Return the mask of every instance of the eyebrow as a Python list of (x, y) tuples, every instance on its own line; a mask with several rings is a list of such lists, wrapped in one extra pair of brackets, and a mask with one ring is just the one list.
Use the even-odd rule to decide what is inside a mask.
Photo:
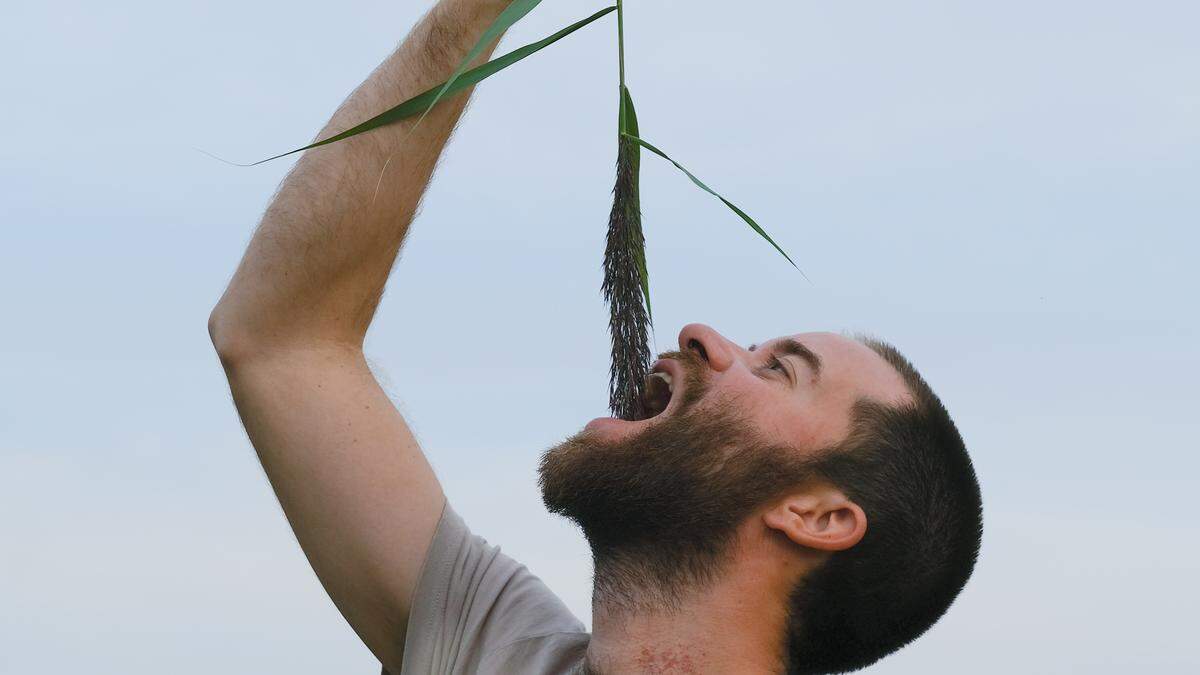
[[(822, 361), (818, 355), (802, 343), (792, 338), (783, 338), (771, 344), (771, 351), (776, 355), (792, 355), (800, 357), (807, 363), (814, 374), (814, 378), (819, 378), (822, 370)], [(753, 352), (758, 348), (758, 344), (751, 344), (747, 350)]]

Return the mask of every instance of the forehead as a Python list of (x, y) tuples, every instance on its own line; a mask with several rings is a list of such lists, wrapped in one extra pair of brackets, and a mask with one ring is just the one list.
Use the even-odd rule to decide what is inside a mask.
[(853, 400), (864, 396), (886, 403), (901, 403), (909, 399), (908, 387), (894, 367), (872, 349), (859, 341), (846, 336), (828, 332), (810, 332), (786, 336), (798, 341), (817, 354), (821, 361), (821, 388), (826, 389), (828, 393)]

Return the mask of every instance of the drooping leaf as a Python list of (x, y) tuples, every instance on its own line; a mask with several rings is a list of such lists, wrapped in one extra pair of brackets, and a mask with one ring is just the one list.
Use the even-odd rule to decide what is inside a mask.
[[(619, 123), (622, 133), (628, 133), (635, 137), (639, 136), (638, 123), (635, 110), (628, 87), (622, 87), (621, 109)], [(653, 327), (653, 318), (649, 287), (648, 270), (646, 262), (644, 243), (637, 249), (641, 287), (645, 302), (649, 324)], [(640, 214), (640, 146), (632, 144), (629, 150), (634, 186), (639, 188), (635, 194), (637, 201), (636, 205)], [(639, 230), (640, 228), (640, 215), (639, 216)]]
[(333, 143), (412, 116), (432, 108), (442, 96), (472, 86), (511, 65), (546, 47), (615, 10), (614, 4), (539, 41), (529, 44), (479, 66), (461, 73), (445, 83), (436, 86), (336, 135), (290, 151), (250, 164), (252, 166), (317, 147)]
[[(602, 291), (610, 313), (609, 325), (612, 353), (610, 372), (610, 408), (615, 416), (628, 420), (644, 419), (645, 415), (643, 396), (646, 375), (650, 364), (649, 334), (650, 320), (647, 308), (648, 290), (638, 187), (639, 146), (625, 135), (618, 134), (617, 174), (606, 242)], [(636, 119), (628, 90), (622, 87), (620, 93), (619, 125), (636, 128)]]
[(794, 266), (803, 276), (803, 272), (788, 255), (751, 217), (738, 207), (702, 182), (692, 173), (658, 148), (633, 134), (625, 133), (624, 135), (632, 141), (656, 154), (670, 162), (687, 176), (696, 185), (705, 191), (721, 200), (725, 205), (745, 221), (748, 225), (768, 242)]

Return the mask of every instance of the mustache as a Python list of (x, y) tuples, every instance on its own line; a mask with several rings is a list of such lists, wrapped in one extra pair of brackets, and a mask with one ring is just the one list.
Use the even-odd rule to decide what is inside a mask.
[(706, 365), (706, 363), (699, 354), (692, 350), (682, 351), (663, 351), (656, 357), (660, 360), (665, 359), (672, 359), (678, 361), (685, 366), (687, 372), (690, 374), (692, 370), (697, 370)]

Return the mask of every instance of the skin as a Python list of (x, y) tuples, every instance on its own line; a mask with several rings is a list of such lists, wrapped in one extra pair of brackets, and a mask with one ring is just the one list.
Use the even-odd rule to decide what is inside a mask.
[[(273, 198), (229, 286), (209, 318), (209, 333), (224, 366), (236, 407), (273, 488), (307, 558), (339, 611), (389, 672), (399, 673), (413, 588), (445, 502), (442, 489), (408, 426), (371, 373), (362, 351), (363, 340), (390, 272), (439, 156), (466, 103), (469, 89), (440, 102), (415, 131), (409, 120), (304, 153)], [(345, 101), (318, 136), (327, 137), (446, 80), (507, 3), (482, 0), (440, 0), (401, 44)], [(494, 43), (479, 58), (480, 63), (490, 57)]]
[[(866, 531), (867, 515), (837, 488), (820, 480), (810, 480), (785, 496), (769, 502), (744, 521), (738, 531), (734, 557), (717, 583), (698, 591), (670, 610), (608, 606), (600, 596), (593, 609), (593, 632), (587, 659), (593, 671), (607, 673), (760, 673), (783, 672), (784, 632), (787, 618), (783, 601), (795, 584), (832, 553), (856, 545)], [(734, 343), (704, 324), (688, 324), (679, 335), (679, 349), (704, 353), (704, 360), (673, 359), (663, 367), (681, 369), (700, 367), (704, 398), (695, 405), (701, 411), (717, 402), (735, 406), (766, 440), (808, 455), (841, 441), (849, 431), (851, 407), (862, 397), (899, 405), (911, 398), (901, 378), (889, 364), (861, 342), (832, 333), (804, 333), (768, 340), (752, 350)], [(676, 409), (670, 405), (661, 416), (633, 423), (608, 417), (591, 421), (585, 431), (611, 442), (624, 440), (666, 420)], [(776, 345), (784, 338), (797, 339), (821, 360), (820, 375), (800, 356), (781, 355), (777, 366), (769, 360)], [(684, 395), (677, 386), (673, 399)], [(675, 376), (676, 383), (690, 378)]]
[[(680, 350), (689, 349), (695, 343), (703, 347), (710, 368), (704, 375), (709, 393), (740, 401), (753, 424), (770, 440), (810, 448), (827, 447), (844, 438), (849, 430), (851, 406), (860, 398), (867, 397), (881, 402), (898, 404), (908, 401), (907, 387), (897, 372), (871, 349), (856, 340), (828, 332), (803, 333), (776, 338), (754, 345), (754, 351), (731, 342), (708, 325), (693, 323), (682, 328), (678, 340)], [(776, 342), (788, 337), (798, 340), (821, 359), (821, 372), (819, 376), (805, 359), (792, 355), (779, 356), (785, 370), (775, 372), (774, 381), (766, 380), (756, 369), (764, 368)], [(587, 426), (607, 438), (620, 439), (655, 421), (628, 422), (613, 418), (597, 418)]]
[[(335, 605), (385, 668), (399, 673), (413, 589), (446, 498), (411, 430), (371, 373), (363, 353), (363, 341), (392, 268), (439, 157), (472, 92), (466, 90), (441, 102), (414, 132), (409, 120), (303, 154), (269, 205), (228, 288), (210, 316), (208, 327), (244, 426), (303, 551)], [(824, 554), (855, 544), (867, 527), (861, 509), (827, 486), (814, 485), (764, 509), (744, 525), (737, 562), (724, 580), (690, 605), (701, 619), (682, 624), (669, 615), (613, 616), (597, 606), (589, 661), (614, 673), (760, 672), (777, 658), (781, 608), (760, 606), (754, 599), (792, 582)], [(783, 373), (752, 370), (766, 351), (751, 352), (694, 323), (680, 333), (681, 350), (696, 341), (706, 347), (712, 391), (736, 395), (767, 432), (813, 447), (844, 436), (850, 404), (858, 394), (898, 401), (902, 387), (873, 352), (851, 340), (828, 334), (798, 335), (826, 362), (820, 383), (812, 384), (798, 358), (784, 359), (799, 384), (792, 386)], [(504, 0), (441, 0), (336, 112), (318, 137), (328, 136), (427, 89), (448, 77), (505, 5)], [(635, 434), (639, 423), (600, 420), (589, 427), (594, 434)], [(489, 59), (494, 43), (478, 59)]]

